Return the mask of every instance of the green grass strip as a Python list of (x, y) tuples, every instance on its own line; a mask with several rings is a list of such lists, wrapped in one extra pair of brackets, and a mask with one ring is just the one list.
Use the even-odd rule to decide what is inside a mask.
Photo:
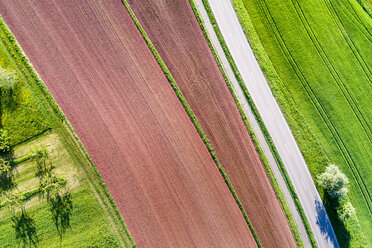
[[(87, 172), (87, 175), (101, 199), (108, 211), (112, 210), (115, 214), (111, 216), (115, 224), (122, 228), (124, 231), (126, 239), (123, 240), (124, 244), (128, 247), (128, 240), (131, 247), (137, 247), (117, 207), (102, 178), (88, 153), (82, 143), (64, 114), (55, 101), (45, 84), (40, 79), (36, 72), (30, 64), (30, 62), (21, 49), (18, 43), (8, 27), (2, 17), (0, 15), (0, 37), (3, 41), (8, 51), (15, 62), (18, 68), (28, 81), (33, 89), (38, 92), (43, 96), (57, 118), (58, 120), (63, 122), (62, 128), (66, 128), (65, 135), (68, 133), (82, 152), (89, 163), (90, 167), (93, 171), (93, 178)], [(95, 180), (98, 180), (99, 186), (95, 184)], [(62, 127), (60, 126), (55, 119), (56, 126)], [(106, 202), (107, 198), (109, 202), (109, 206)]]
[[(235, 93), (231, 83), (223, 67), (219, 57), (211, 41), (207, 31), (201, 18), (197, 8), (194, 3), (193, 0), (189, 0), (193, 8), (195, 14), (198, 20), (202, 30), (211, 49), (217, 63), (222, 73), (226, 83), (235, 101), (240, 113), (243, 120), (260, 156), (262, 162), (271, 181), (272, 185), (281, 204), (288, 220), (290, 225), (290, 227), (296, 241), (298, 247), (303, 247), (303, 243), (301, 238), (299, 234), (298, 228), (294, 221), (293, 217), (282, 192), (271, 168), (264, 152), (261, 147), (257, 138), (249, 122)], [(212, 23), (214, 30), (219, 29), (210, 8), (206, 11)], [(220, 32), (218, 32), (218, 39), (221, 41), (222, 36)], [(204, 5), (210, 7), (208, 1), (203, 1)], [(223, 47), (224, 51), (228, 47)]]
[[(235, 63), (219, 28), (216, 21), (208, 1), (206, 0), (202, 0), (205, 8), (224, 52), (227, 58), (237, 80), (244, 93), (246, 99), (252, 111), (269, 146), (282, 174), (293, 199), (297, 209), (303, 222), (310, 241), (313, 247), (317, 247), (316, 241), (308, 221), (293, 185), (278, 152), (266, 127), (252, 99), (248, 90), (245, 85), (240, 73)], [(241, 0), (233, 0), (233, 5), (246, 36), (251, 38), (249, 39), (250, 45), (253, 41), (256, 45), (254, 46), (260, 48), (254, 50), (255, 56), (267, 56), (264, 50), (257, 34)], [(262, 69), (267, 79), (270, 78), (277, 73), (272, 66), (267, 65)], [(250, 36), (247, 36), (248, 32)]]
[[(157, 62), (161, 68), (172, 87), (183, 106), (194, 125), (212, 157), (230, 190), (244, 217), (247, 223), (258, 246), (258, 247), (262, 247), (262, 246), (256, 233), (244, 209), (242, 204), (237, 195), (233, 187), (231, 182), (219, 161), (218, 157), (210, 143), (201, 126), (197, 119), (178, 86), (170, 72), (168, 68), (157, 51), (155, 47), (147, 35), (142, 26), (136, 17), (130, 6), (126, 0), (122, 0), (122, 2), (132, 18), (154, 56)], [(192, 5), (193, 9), (196, 6)]]

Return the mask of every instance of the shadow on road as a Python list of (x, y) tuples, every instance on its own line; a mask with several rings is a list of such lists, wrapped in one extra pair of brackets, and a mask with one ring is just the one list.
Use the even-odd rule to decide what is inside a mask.
[(320, 228), (322, 234), (326, 236), (326, 239), (330, 241), (333, 245), (333, 247), (339, 247), (336, 236), (333, 233), (332, 226), (328, 218), (326, 210), (322, 202), (315, 200), (316, 209), (317, 213), (317, 219), (316, 223)]
[(325, 207), (328, 211), (327, 212), (337, 237), (337, 239), (341, 248), (346, 248), (350, 247), (350, 242), (351, 236), (345, 225), (339, 218), (336, 210), (339, 206), (339, 202), (332, 199), (329, 195), (325, 194), (323, 198), (323, 202)]

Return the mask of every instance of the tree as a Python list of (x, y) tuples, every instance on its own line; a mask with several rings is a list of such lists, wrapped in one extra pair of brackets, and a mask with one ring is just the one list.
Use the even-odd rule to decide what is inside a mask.
[(10, 212), (15, 213), (20, 210), (25, 208), (24, 207), (23, 196), (17, 189), (17, 191), (13, 189), (14, 190), (8, 190), (3, 192), (1, 195), (2, 204), (3, 204), (9, 208)]
[(1, 157), (0, 158), (0, 175), (3, 174), (7, 174), (11, 172), (11, 169), (10, 162)]
[(341, 198), (345, 196), (346, 196), (347, 192), (348, 192), (347, 185), (349, 181), (347, 177), (342, 173), (336, 165), (332, 164), (330, 164), (321, 175), (319, 175), (317, 179), (318, 182), (326, 191), (332, 198)]
[(0, 154), (3, 154), (8, 152), (11, 151), (10, 139), (7, 131), (2, 129), (0, 129)]
[(49, 201), (56, 199), (61, 193), (61, 190), (65, 187), (67, 183), (66, 179), (62, 177), (58, 177), (54, 175), (48, 175), (43, 177), (40, 181), (39, 190), (41, 194), (42, 197), (44, 197)]
[(53, 167), (49, 160), (49, 153), (46, 147), (36, 148), (33, 149), (30, 154), (30, 158), (36, 161), (36, 168), (37, 166), (36, 176), (39, 177), (39, 178), (41, 184), (41, 179), (42, 181), (44, 177), (50, 177), (52, 176), (51, 172), (53, 168)]
[(356, 211), (352, 204), (348, 201), (340, 206), (337, 210), (338, 215), (340, 220), (346, 223), (347, 222), (354, 216), (355, 216), (356, 212)]

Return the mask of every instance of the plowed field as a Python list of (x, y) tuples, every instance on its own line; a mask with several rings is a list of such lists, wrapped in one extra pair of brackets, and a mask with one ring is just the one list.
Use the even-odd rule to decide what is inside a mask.
[[(28, 0), (1, 0), (0, 12), (39, 74), (48, 87), (86, 147), (109, 189), (138, 247), (183, 247), (188, 246), (211, 247), (255, 247), (255, 242), (241, 213), (204, 144), (124, 7), (120, 1), (76, 0)], [(216, 100), (204, 82), (213, 82), (211, 75), (216, 74), (216, 89), (223, 91), (217, 101), (222, 101), (221, 110), (204, 118), (203, 123), (215, 117), (210, 128), (217, 128), (215, 132), (220, 135), (220, 129), (229, 125), (228, 120), (233, 120), (223, 137), (210, 137), (223, 144), (236, 139), (237, 144), (226, 150), (216, 145), (223, 158), (223, 151), (227, 156), (240, 158), (242, 154), (250, 154), (242, 159), (257, 158), (250, 153), (255, 149), (237, 141), (249, 140), (232, 102), (224, 103), (224, 98), (230, 99), (222, 83), (216, 66), (198, 62), (199, 56), (194, 61), (196, 66), (189, 69), (197, 76), (196, 70), (203, 69), (209, 74), (194, 78), (196, 88), (191, 88), (194, 97), (199, 91), (201, 97), (208, 94), (204, 101)], [(261, 222), (268, 236), (273, 236), (269, 228), (273, 225), (282, 225), (282, 230), (286, 230), (284, 218), (260, 166), (247, 160), (245, 164), (249, 170), (242, 169), (236, 172), (244, 179), (247, 172), (257, 183), (248, 180), (242, 187), (253, 196), (246, 198), (261, 209), (255, 215), (260, 216), (267, 212), (277, 218), (270, 223)], [(185, 32), (195, 33), (191, 29), (199, 30), (192, 18), (192, 14), (188, 8), (185, 21), (193, 23), (190, 27), (180, 33), (174, 31), (176, 42), (180, 42), (179, 52), (190, 53), (179, 36)], [(202, 39), (201, 35), (195, 32), (202, 45), (202, 53), (213, 62)], [(217, 111), (219, 107), (216, 101), (208, 110)], [(178, 67), (183, 75), (188, 72), (185, 65)], [(176, 9), (170, 10), (175, 13), (185, 11), (175, 4)], [(195, 45), (194, 37), (189, 35), (190, 43)], [(214, 125), (217, 120), (224, 121), (219, 125)], [(184, 55), (190, 64), (189, 54)], [(240, 145), (240, 150), (230, 150)], [(266, 196), (265, 191), (269, 189), (270, 195)], [(229, 130), (235, 130), (232, 136)], [(207, 69), (199, 66), (208, 65)], [(261, 182), (266, 186), (260, 187)]]
[(167, 65), (211, 142), (235, 189), (261, 242), (264, 247), (296, 247), (295, 242), (284, 214), (251, 139), (232, 96), (214, 59), (188, 1), (182, 0), (167, 1), (163, 0), (129, 0), (132, 9)]

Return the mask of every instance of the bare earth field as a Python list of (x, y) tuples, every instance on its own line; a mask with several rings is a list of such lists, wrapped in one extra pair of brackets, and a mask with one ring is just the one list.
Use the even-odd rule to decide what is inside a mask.
[(168, 67), (211, 142), (234, 187), (261, 242), (264, 247), (297, 247), (283, 211), (273, 189), (247, 130), (232, 96), (215, 61), (188, 1), (182, 0), (167, 1), (163, 0), (129, 0), (131, 7)]
[[(86, 147), (109, 189), (138, 247), (183, 247), (188, 246), (211, 247), (255, 247), (255, 242), (247, 225), (227, 186), (197, 132), (120, 0), (105, 1), (91, 0), (1, 0), (0, 12), (39, 74), (48, 87)], [(173, 44), (179, 43), (177, 52), (167, 57), (162, 47), (161, 53), (168, 59), (182, 53), (184, 60), (172, 60), (180, 73), (176, 73), (176, 68), (171, 68), (215, 145), (246, 206), (257, 229), (266, 228), (266, 234), (270, 240), (278, 240), (278, 244), (293, 244), (282, 213), (273, 193), (232, 100), (216, 67), (189, 8), (169, 3), (170, 8), (166, 18), (173, 16), (181, 29), (163, 37), (166, 41), (174, 36), (168, 45), (169, 52), (174, 53)], [(215, 90), (209, 90), (210, 82), (218, 84)], [(204, 109), (195, 108), (205, 100)], [(184, 25), (181, 20), (193, 24), (190, 26)], [(158, 28), (167, 26), (163, 20)], [(188, 40), (192, 49), (184, 46)], [(230, 163), (225, 157), (234, 158)], [(204, 55), (192, 57), (199, 52)], [(258, 227), (258, 218), (263, 226)], [(195, 88), (189, 82), (195, 82)]]

